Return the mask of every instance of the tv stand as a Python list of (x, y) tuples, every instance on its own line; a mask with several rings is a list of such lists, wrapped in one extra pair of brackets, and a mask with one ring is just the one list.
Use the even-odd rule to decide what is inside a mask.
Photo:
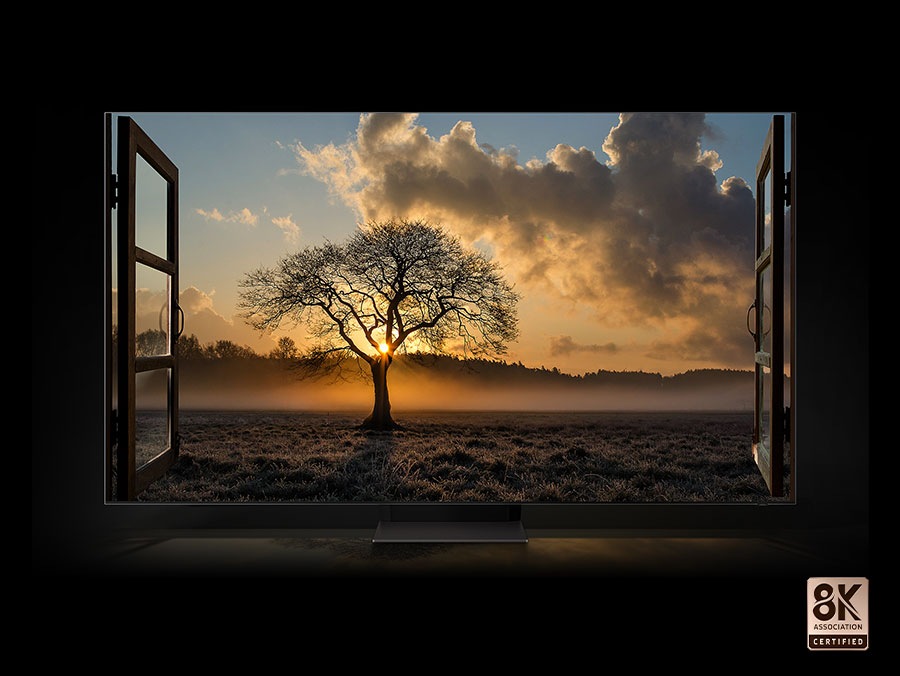
[(500, 505), (410, 505), (406, 506), (391, 506), (389, 518), (379, 520), (372, 543), (528, 543), (528, 537), (521, 520), (521, 507)]
[(379, 521), (372, 543), (501, 543), (505, 542), (516, 543), (526, 543), (528, 538), (521, 521), (483, 522), (411, 522)]

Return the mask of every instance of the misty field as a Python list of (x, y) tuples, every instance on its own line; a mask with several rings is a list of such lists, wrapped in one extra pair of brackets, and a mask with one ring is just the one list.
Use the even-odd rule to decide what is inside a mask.
[(750, 453), (752, 413), (653, 412), (592, 413), (434, 412), (395, 415), (404, 430), (377, 433), (358, 429), (362, 414), (308, 412), (181, 412), (181, 456), (173, 468), (139, 496), (142, 501), (162, 502), (327, 501), (656, 502), (745, 502), (766, 499), (767, 489)]

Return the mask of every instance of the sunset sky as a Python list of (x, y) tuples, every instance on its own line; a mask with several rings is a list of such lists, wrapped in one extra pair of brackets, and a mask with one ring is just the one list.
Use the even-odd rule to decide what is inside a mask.
[[(520, 294), (520, 341), (510, 345), (505, 360), (577, 373), (607, 369), (675, 373), (702, 367), (753, 368), (753, 343), (745, 327), (746, 309), (753, 299), (754, 173), (772, 113), (645, 113), (639, 114), (481, 113), (362, 114), (358, 113), (121, 113), (131, 115), (178, 166), (180, 177), (180, 284), (187, 334), (195, 333), (203, 343), (223, 337), (268, 353), (278, 336), (261, 336), (237, 316), (238, 282), (247, 271), (274, 264), (284, 254), (328, 239), (341, 243), (361, 222), (398, 216), (434, 221), (499, 261)], [(138, 277), (139, 330), (155, 324), (159, 288)], [(305, 333), (299, 328), (289, 333), (302, 345)]]

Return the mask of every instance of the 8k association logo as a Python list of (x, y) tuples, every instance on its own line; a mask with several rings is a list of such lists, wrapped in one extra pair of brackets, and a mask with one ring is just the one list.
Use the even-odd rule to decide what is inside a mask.
[(868, 646), (868, 578), (809, 578), (807, 585), (808, 629), (808, 647), (812, 650), (866, 650)]

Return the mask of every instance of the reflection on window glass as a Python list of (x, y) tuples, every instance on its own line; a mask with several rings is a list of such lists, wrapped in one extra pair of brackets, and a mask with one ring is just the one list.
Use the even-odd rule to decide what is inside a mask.
[(167, 202), (168, 182), (146, 162), (141, 156), (137, 154), (136, 161), (135, 188), (135, 245), (162, 258), (167, 258)]
[(170, 276), (153, 268), (136, 263), (135, 276), (135, 353), (137, 357), (167, 355), (170, 349), (168, 333), (170, 322), (169, 310)]
[(135, 377), (135, 461), (138, 468), (166, 450), (170, 445), (168, 405), (168, 381), (170, 369), (158, 369), (152, 371), (137, 373)]
[(765, 187), (762, 193), (759, 197), (764, 203), (764, 207), (763, 250), (769, 247), (772, 241), (772, 223), (771, 202), (770, 198), (772, 187), (772, 173), (768, 172), (765, 178)]
[(762, 367), (762, 375), (759, 395), (760, 399), (759, 439), (761, 444), (767, 452), (770, 446), (771, 408), (772, 376), (771, 369), (767, 367)]
[[(791, 376), (791, 289), (791, 226), (789, 214), (786, 214), (784, 228), (785, 233), (784, 240), (784, 253), (783, 257), (784, 265), (783, 287), (784, 309), (783, 315), (784, 321), (783, 325), (784, 341), (784, 373), (787, 379)], [(784, 403), (790, 406), (790, 400), (787, 396)], [(786, 388), (787, 393), (790, 388)]]
[(118, 315), (118, 298), (117, 294), (118, 278), (118, 232), (117, 209), (110, 209), (110, 216), (111, 229), (110, 234), (110, 258), (111, 268), (110, 273), (111, 291), (110, 300), (111, 304), (110, 308), (112, 329), (113, 330), (114, 342), (117, 335)]
[(109, 234), (110, 238), (110, 259), (111, 267), (110, 274), (111, 292), (109, 296), (110, 306), (108, 310), (110, 314), (111, 350), (109, 365), (111, 370), (112, 396), (113, 407), (116, 407), (118, 384), (118, 358), (119, 338), (118, 315), (118, 232), (117, 209), (110, 209), (110, 218), (111, 230)]
[(763, 272), (760, 281), (763, 306), (758, 314), (759, 332), (761, 339), (760, 351), (770, 354), (772, 350), (772, 266), (767, 266)]

